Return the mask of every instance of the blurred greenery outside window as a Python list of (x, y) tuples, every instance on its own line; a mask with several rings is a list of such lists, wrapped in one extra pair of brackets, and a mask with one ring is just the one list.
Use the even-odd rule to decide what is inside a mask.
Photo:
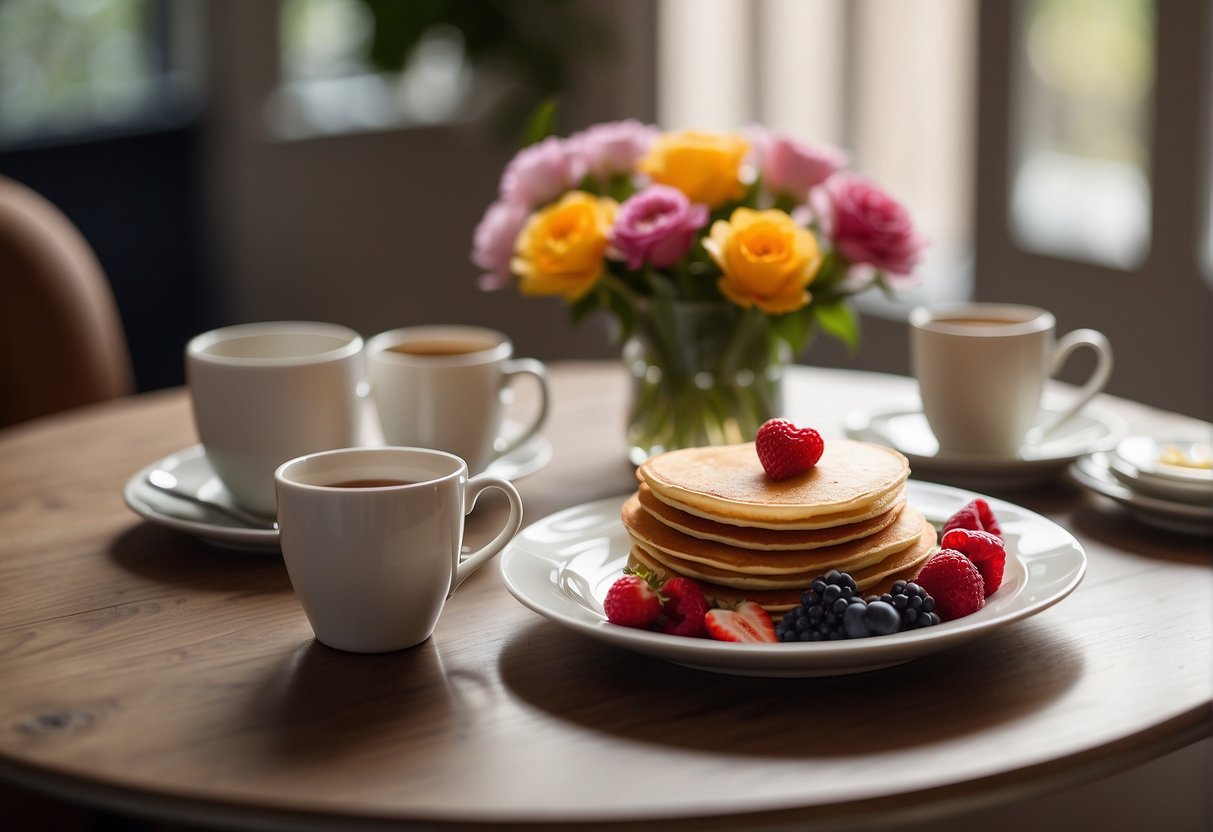
[(517, 129), (541, 100), (565, 92), (576, 60), (601, 58), (609, 54), (610, 37), (603, 23), (567, 0), (280, 0), (281, 84), (267, 103), (266, 117), (272, 131), (283, 139), (474, 120), (488, 113), (506, 132)]
[(1021, 244), (1031, 250), (1123, 269), (1133, 269), (1143, 261), (1150, 247), (1151, 205), (1151, 124), (1155, 75), (1155, 8), (1153, 0), (1029, 0), (1021, 3), (1020, 66), (1014, 117), (1015, 162), (1010, 210), (1013, 229)]
[(176, 62), (172, 32), (163, 0), (0, 0), (0, 145), (49, 142), (135, 128), (151, 128), (177, 122), (190, 101), (190, 75)]

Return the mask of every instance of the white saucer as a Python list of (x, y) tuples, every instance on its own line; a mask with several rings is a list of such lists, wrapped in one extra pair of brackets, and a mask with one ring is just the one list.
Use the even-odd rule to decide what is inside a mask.
[(1109, 454), (1095, 453), (1075, 461), (1069, 468), (1069, 475), (1078, 483), (1121, 504), (1142, 522), (1167, 530), (1187, 534), (1213, 536), (1213, 505), (1180, 502), (1140, 493), (1127, 486), (1116, 478), (1109, 465)]
[(146, 466), (128, 480), (124, 489), (124, 500), (131, 509), (150, 522), (187, 533), (219, 547), (250, 552), (279, 552), (278, 530), (274, 529), (256, 529), (241, 524), (234, 519), (183, 499), (177, 498), (150, 485), (147, 480), (148, 474), (158, 468), (170, 471), (175, 475), (181, 488), (204, 499), (228, 506), (235, 504), (207, 460), (202, 445), (193, 445)]
[[(1017, 488), (1041, 483), (1055, 477), (1081, 455), (1113, 448), (1128, 432), (1127, 424), (1116, 413), (1091, 403), (1039, 443), (1024, 447), (1017, 457), (1012, 458), (941, 452), (923, 413), (920, 400), (915, 397), (848, 414), (844, 422), (847, 437), (892, 447), (907, 456), (915, 479), (933, 479), (977, 489)], [(1043, 422), (1059, 412), (1066, 399), (1046, 398), (1037, 422)]]
[[(181, 531), (223, 548), (251, 552), (279, 552), (278, 530), (248, 527), (227, 516), (154, 488), (147, 481), (148, 472), (158, 468), (172, 471), (183, 489), (209, 501), (230, 506), (235, 504), (207, 460), (202, 445), (193, 445), (146, 466), (127, 480), (123, 494), (126, 505), (147, 521)], [(535, 436), (490, 465), (486, 472), (512, 482), (544, 468), (552, 457), (551, 443), (542, 436)]]
[[(602, 600), (626, 563), (632, 542), (618, 515), (624, 495), (574, 507), (543, 518), (520, 532), (501, 555), (501, 575), (506, 588), (523, 604), (553, 622), (592, 639), (701, 670), (748, 676), (803, 677), (851, 674), (904, 663), (971, 640), (1038, 613), (1066, 597), (1081, 582), (1087, 561), (1081, 545), (1068, 531), (1044, 517), (998, 498), (987, 498), (1000, 521), (1009, 551), (1002, 585), (975, 614), (926, 629), (880, 637), (817, 643), (779, 644), (737, 644), (698, 638), (686, 638), (609, 624), (602, 611)], [(908, 501), (931, 520), (941, 522), (977, 495), (960, 489), (910, 480), (908, 484)]]

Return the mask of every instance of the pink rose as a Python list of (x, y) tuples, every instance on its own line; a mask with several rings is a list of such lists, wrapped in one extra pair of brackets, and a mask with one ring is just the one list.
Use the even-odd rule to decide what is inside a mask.
[(787, 196), (799, 202), (804, 202), (808, 197), (810, 190), (823, 182), (846, 165), (847, 157), (842, 151), (826, 146), (812, 146), (782, 134), (755, 127), (748, 131), (755, 148), (756, 160), (767, 189), (773, 193)]
[(840, 174), (830, 178), (821, 193), (814, 194), (815, 212), (824, 235), (832, 241), (835, 251), (853, 263), (866, 263), (893, 275), (906, 275), (913, 271), (921, 256), (924, 242), (917, 234), (905, 208), (869, 181), (858, 176)]
[(479, 279), (480, 288), (487, 291), (504, 288), (510, 281), (510, 262), (514, 252), (516, 239), (529, 214), (527, 208), (521, 204), (498, 201), (489, 206), (475, 230), (472, 261), (486, 272)]
[(634, 270), (646, 262), (655, 268), (662, 269), (672, 266), (692, 248), (697, 232), (707, 223), (709, 212), (707, 206), (692, 203), (679, 189), (655, 183), (634, 195), (621, 204), (609, 237), (612, 255), (625, 260), (627, 267)]
[(595, 125), (571, 136), (569, 140), (591, 174), (603, 182), (614, 176), (628, 174), (634, 171), (636, 162), (646, 154), (653, 139), (660, 132), (657, 128), (632, 119)]
[(578, 185), (585, 174), (585, 162), (575, 153), (569, 140), (554, 136), (550, 137), (520, 150), (504, 169), (500, 185), (500, 195), (505, 201), (522, 204), (529, 208), (539, 207), (555, 200), (565, 191)]

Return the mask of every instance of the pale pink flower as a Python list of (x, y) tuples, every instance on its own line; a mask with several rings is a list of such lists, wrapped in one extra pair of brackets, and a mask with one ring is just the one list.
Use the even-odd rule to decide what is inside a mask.
[(573, 151), (573, 147), (569, 140), (554, 135), (519, 151), (504, 169), (500, 185), (500, 195), (505, 201), (524, 205), (529, 208), (535, 208), (554, 201), (565, 191), (578, 185), (586, 171), (584, 160)]
[(475, 230), (472, 257), (473, 262), (486, 272), (479, 277), (479, 285), (481, 289), (488, 291), (504, 288), (510, 283), (510, 262), (514, 252), (516, 239), (529, 214), (525, 205), (498, 200), (489, 206)]
[(836, 252), (853, 263), (866, 263), (893, 275), (909, 275), (921, 257), (925, 242), (917, 233), (908, 213), (903, 206), (871, 182), (859, 176), (840, 174), (830, 178), (822, 189), (814, 193), (815, 214), (823, 234), (831, 241)]
[(798, 202), (804, 202), (812, 189), (823, 182), (846, 165), (847, 157), (842, 151), (826, 146), (813, 146), (782, 134), (755, 127), (750, 129), (749, 134), (754, 144), (756, 161), (767, 189), (772, 193), (789, 197)]
[(639, 269), (645, 262), (657, 269), (669, 268), (679, 261), (692, 247), (697, 232), (707, 223), (709, 212), (707, 206), (692, 203), (679, 189), (656, 183), (637, 193), (621, 204), (609, 236), (612, 255), (624, 259), (629, 269)]
[(589, 173), (601, 181), (606, 181), (615, 176), (628, 174), (634, 171), (636, 162), (646, 154), (652, 141), (660, 132), (657, 127), (644, 124), (634, 119), (597, 124), (571, 136), (569, 140), (575, 152), (585, 163)]

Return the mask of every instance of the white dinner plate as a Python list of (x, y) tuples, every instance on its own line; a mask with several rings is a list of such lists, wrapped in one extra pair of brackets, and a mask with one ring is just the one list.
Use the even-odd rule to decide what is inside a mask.
[(1203, 536), (1213, 535), (1213, 505), (1181, 502), (1144, 494), (1128, 487), (1116, 478), (1110, 467), (1108, 454), (1098, 453), (1079, 459), (1069, 467), (1069, 474), (1077, 482), (1093, 491), (1117, 502), (1144, 523), (1170, 531)]
[[(1044, 482), (1061, 474), (1070, 463), (1084, 454), (1111, 449), (1128, 433), (1127, 424), (1116, 413), (1091, 403), (1039, 442), (1023, 448), (1018, 456), (1009, 458), (942, 452), (923, 414), (920, 399), (914, 397), (851, 413), (844, 422), (847, 437), (892, 447), (907, 456), (914, 477), (942, 481), (974, 489), (1019, 488)], [(1037, 422), (1043, 422), (1060, 412), (1067, 400), (1065, 396), (1047, 395)]]
[[(133, 475), (126, 483), (123, 494), (127, 506), (147, 521), (190, 534), (218, 547), (247, 552), (279, 552), (278, 530), (253, 528), (227, 516), (154, 488), (147, 481), (148, 472), (158, 468), (172, 471), (182, 489), (203, 499), (229, 506), (234, 505), (231, 497), (207, 460), (202, 445), (193, 445), (150, 464)], [(538, 471), (548, 464), (552, 455), (551, 443), (543, 436), (534, 436), (519, 447), (491, 464), (486, 472), (513, 481)]]
[[(619, 518), (623, 496), (593, 502), (558, 512), (525, 528), (502, 554), (501, 573), (507, 589), (524, 605), (555, 623), (596, 640), (698, 669), (738, 675), (788, 677), (844, 675), (900, 664), (974, 639), (1046, 609), (1073, 591), (1085, 573), (1086, 557), (1081, 545), (1069, 532), (1047, 519), (1011, 503), (986, 497), (998, 518), (1006, 538), (1008, 557), (1003, 584), (978, 613), (917, 631), (879, 637), (818, 643), (742, 644), (675, 636), (610, 624), (604, 616), (602, 602), (611, 584), (622, 574), (631, 541)], [(978, 494), (957, 489), (913, 480), (908, 483), (909, 503), (939, 524)]]

